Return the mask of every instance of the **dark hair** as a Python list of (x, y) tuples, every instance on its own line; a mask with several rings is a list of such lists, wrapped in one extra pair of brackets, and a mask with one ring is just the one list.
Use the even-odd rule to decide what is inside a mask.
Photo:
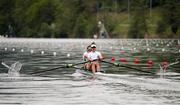
[(87, 50), (88, 49), (92, 46), (88, 45), (90, 46), (87, 46)]
[(95, 42), (90, 43), (93, 44), (95, 44)]

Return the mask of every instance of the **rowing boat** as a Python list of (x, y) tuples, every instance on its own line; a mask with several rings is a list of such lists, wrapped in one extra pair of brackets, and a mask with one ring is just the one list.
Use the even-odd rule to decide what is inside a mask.
[(83, 76), (86, 75), (93, 76), (100, 73), (105, 72), (103, 71), (102, 70), (95, 73), (94, 73), (90, 70), (88, 70), (83, 67), (79, 68), (75, 66), (74, 68), (76, 69), (74, 74), (73, 75), (77, 76), (75, 75), (79, 76)]
[[(78, 65), (83, 65), (88, 62), (90, 61), (84, 61), (86, 62), (82, 62), (73, 64), (67, 64), (56, 67), (50, 69), (38, 71), (30, 73), (32, 75), (34, 75), (50, 71), (56, 70), (62, 68), (73, 68), (81, 70), (81, 73), (84, 74), (93, 75), (98, 73), (93, 73), (89, 70), (84, 69), (84, 67), (82, 67), (78, 68)], [(118, 67), (122, 67), (136, 71), (142, 72), (150, 74), (154, 74), (152, 75), (156, 74), (154, 72), (142, 70), (138, 68), (133, 67), (123, 64), (117, 62), (113, 62), (115, 63), (108, 61), (104, 61), (104, 60), (100, 62), (105, 63), (107, 64), (112, 66), (111, 67), (113, 66)], [(102, 68), (100, 72), (103, 72), (105, 71), (102, 71)]]

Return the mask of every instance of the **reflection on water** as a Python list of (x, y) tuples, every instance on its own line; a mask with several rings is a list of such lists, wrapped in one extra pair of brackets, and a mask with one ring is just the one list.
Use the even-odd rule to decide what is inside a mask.
[[(82, 55), (87, 45), (93, 41), (97, 44), (99, 50), (106, 56), (106, 60), (110, 61), (113, 56), (118, 62), (124, 63), (129, 66), (158, 73), (160, 70), (159, 64), (161, 64), (166, 61), (169, 64), (175, 62), (176, 59), (180, 58), (180, 54), (179, 49), (180, 45), (180, 41), (176, 40), (123, 40), (115, 39), (107, 40), (75, 39), (4, 39), (0, 39), (0, 58), (5, 64), (10, 65), (18, 61), (23, 64), (22, 66), (19, 77), (9, 76), (7, 73), (8, 69), (2, 65), (0, 65), (0, 104), (4, 105), (17, 105), (21, 104), (26, 105), (69, 105), (73, 104), (78, 105), (89, 105), (93, 104), (97, 105), (101, 104), (106, 105), (179, 105), (180, 93), (180, 76), (179, 72), (180, 64), (173, 65), (168, 68), (163, 75), (159, 73), (156, 75), (149, 75), (145, 73), (122, 67), (113, 67), (107, 64), (102, 64), (105, 73), (99, 73), (95, 75), (89, 74), (81, 76), (73, 75), (77, 69), (71, 68), (60, 68), (56, 70), (45, 72), (35, 75), (30, 75), (32, 72), (54, 68), (69, 63), (73, 63), (82, 62)], [(153, 62), (153, 65), (150, 69), (147, 63), (150, 58)]]

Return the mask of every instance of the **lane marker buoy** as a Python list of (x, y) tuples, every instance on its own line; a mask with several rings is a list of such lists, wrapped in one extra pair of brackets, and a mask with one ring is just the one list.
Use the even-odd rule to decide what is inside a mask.
[(21, 52), (24, 52), (24, 49), (21, 49)]
[(31, 50), (30, 53), (33, 54), (34, 52), (34, 50)]
[(14, 53), (15, 49), (15, 48), (13, 48), (12, 50)]
[(70, 54), (68, 52), (67, 57), (70, 57)]
[(53, 52), (53, 56), (56, 56), (58, 54), (55, 52)]
[(42, 56), (44, 53), (44, 51), (41, 51)]

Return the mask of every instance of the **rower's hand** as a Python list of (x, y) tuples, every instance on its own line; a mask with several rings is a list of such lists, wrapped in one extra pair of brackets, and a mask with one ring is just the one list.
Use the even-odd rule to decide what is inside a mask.
[(99, 58), (99, 61), (103, 61), (105, 59), (103, 58)]
[(98, 59), (91, 60), (93, 59), (88, 60), (91, 62), (98, 61), (100, 59), (96, 60)]

